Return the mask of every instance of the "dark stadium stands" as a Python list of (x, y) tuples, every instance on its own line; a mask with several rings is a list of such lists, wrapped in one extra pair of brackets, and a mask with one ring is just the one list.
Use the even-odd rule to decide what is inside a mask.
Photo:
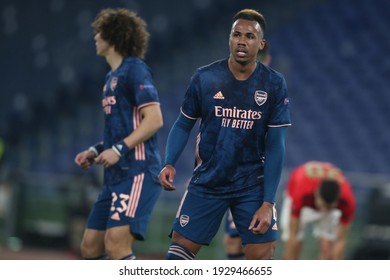
[(390, 4), (385, 1), (377, 1), (373, 2), (362, 0), (358, 1), (326, 1), (273, 32), (269, 37), (274, 57), (274, 67), (281, 70), (285, 74), (289, 87), (294, 126), (289, 130), (286, 166), (294, 166), (299, 163), (313, 158), (332, 161), (348, 171), (390, 174), (390, 162), (388, 158), (390, 151), (389, 139), (390, 117), (390, 98), (387, 93), (390, 87), (390, 60), (387, 53), (390, 49), (390, 37), (384, 26), (390, 26), (390, 18), (385, 16), (390, 10)]
[[(273, 67), (284, 73), (288, 83), (291, 102), (293, 127), (289, 130), (286, 163), (287, 169), (311, 158), (331, 161), (350, 171), (388, 174), (390, 170), (388, 156), (390, 152), (390, 99), (387, 94), (390, 84), (390, 60), (387, 53), (390, 48), (390, 39), (386, 27), (390, 25), (388, 14), (390, 4), (386, 1), (353, 0), (340, 1), (300, 1), (294, 11), (280, 13), (279, 6), (264, 3), (264, 7), (256, 1), (249, 1), (266, 14), (270, 25), (267, 39), (272, 47)], [(103, 61), (95, 56), (93, 43), (89, 25), (95, 13), (105, 4), (103, 0), (69, 5), (68, 1), (42, 1), (39, 6), (27, 1), (4, 1), (1, 5), (5, 23), (2, 35), (2, 59), (3, 93), (1, 97), (1, 135), (14, 151), (10, 157), (18, 156), (12, 162), (22, 168), (63, 171), (73, 171), (72, 159), (74, 152), (99, 138), (100, 132), (92, 129), (97, 120), (102, 120), (98, 106), (101, 80), (107, 69)], [(193, 1), (187, 6), (178, 1), (170, 1), (171, 5), (152, 1), (154, 9), (149, 9), (149, 1), (130, 2), (129, 7), (136, 9), (148, 20), (152, 36), (147, 60), (154, 70), (156, 82), (159, 86), (166, 121), (160, 139), (163, 148), (168, 129), (174, 120), (187, 82), (196, 67), (227, 55), (226, 41), (231, 15), (243, 4), (229, 4), (224, 1)], [(54, 149), (61, 162), (51, 158)], [(181, 13), (175, 13), (172, 6), (180, 8)]]

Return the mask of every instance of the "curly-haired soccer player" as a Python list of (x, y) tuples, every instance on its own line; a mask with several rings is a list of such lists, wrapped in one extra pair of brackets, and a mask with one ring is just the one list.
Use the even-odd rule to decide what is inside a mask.
[(97, 55), (104, 57), (111, 69), (106, 76), (102, 98), (102, 105), (105, 118), (104, 138), (103, 142), (99, 143), (87, 150), (81, 152), (76, 156), (75, 161), (81, 168), (87, 168), (94, 162), (104, 166), (104, 187), (97, 199), (90, 213), (81, 246), (82, 257), (86, 259), (101, 259), (107, 256), (111, 259), (136, 259), (132, 249), (134, 240), (143, 240), (150, 218), (152, 210), (161, 192), (161, 187), (157, 178), (162, 165), (156, 136), (156, 132), (162, 127), (163, 123), (158, 94), (149, 68), (143, 60), (147, 48), (149, 35), (145, 21), (134, 12), (124, 9), (105, 9), (98, 14), (92, 24), (95, 31), (95, 38)]

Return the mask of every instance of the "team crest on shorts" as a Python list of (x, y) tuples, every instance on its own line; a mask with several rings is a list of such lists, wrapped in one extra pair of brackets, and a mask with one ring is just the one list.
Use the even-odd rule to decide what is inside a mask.
[(257, 90), (254, 95), (255, 102), (260, 106), (262, 106), (267, 100), (267, 96), (268, 96), (267, 92), (259, 90)]
[(183, 227), (187, 225), (189, 221), (189, 216), (187, 215), (181, 215), (180, 218), (180, 225)]

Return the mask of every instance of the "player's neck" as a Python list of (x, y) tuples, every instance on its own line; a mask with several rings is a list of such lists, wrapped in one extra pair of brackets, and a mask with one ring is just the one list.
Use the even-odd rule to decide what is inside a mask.
[(106, 56), (106, 60), (108, 64), (109, 64), (112, 71), (115, 71), (121, 64), (123, 60), (123, 56), (114, 51), (110, 51)]
[(238, 62), (231, 58), (230, 59), (229, 57), (228, 66), (234, 77), (238, 80), (247, 80), (255, 70), (257, 65), (255, 60), (245, 64), (238, 63)]

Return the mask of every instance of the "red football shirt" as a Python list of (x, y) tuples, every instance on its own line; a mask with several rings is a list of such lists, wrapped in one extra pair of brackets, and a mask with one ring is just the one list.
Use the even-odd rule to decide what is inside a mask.
[(355, 198), (351, 186), (340, 169), (330, 163), (314, 161), (310, 161), (297, 167), (297, 168), (293, 170), (287, 184), (287, 193), (292, 199), (292, 215), (298, 218), (303, 207), (309, 207), (316, 209), (314, 201), (314, 192), (319, 187), (320, 183), (323, 179), (335, 179), (340, 183), (341, 189), (341, 193), (339, 202), (337, 208), (341, 210), (342, 214), (341, 219), (341, 223), (348, 224), (352, 222), (355, 211)]

